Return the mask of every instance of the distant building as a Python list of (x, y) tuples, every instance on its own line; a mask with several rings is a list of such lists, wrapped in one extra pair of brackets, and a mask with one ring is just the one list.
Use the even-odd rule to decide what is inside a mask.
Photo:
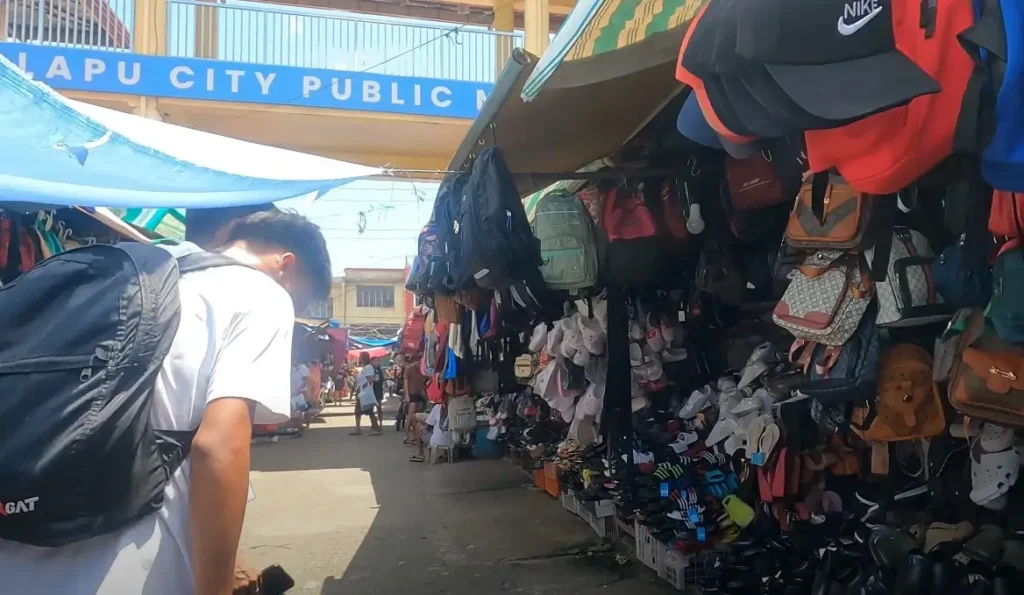
[(313, 305), (299, 317), (314, 321), (335, 320), (348, 328), (351, 336), (392, 337), (397, 334), (414, 305), (414, 296), (405, 290), (406, 269), (356, 268), (346, 268), (343, 276), (333, 280), (330, 300)]

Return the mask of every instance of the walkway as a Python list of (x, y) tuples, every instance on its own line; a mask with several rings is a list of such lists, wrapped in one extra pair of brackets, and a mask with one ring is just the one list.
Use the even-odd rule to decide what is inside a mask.
[(256, 498), (249, 506), (243, 538), (243, 556), (256, 568), (279, 563), (295, 577), (294, 594), (431, 594), (468, 595), (514, 593), (540, 595), (574, 593), (628, 595), (674, 592), (645, 569), (634, 568), (633, 561), (620, 565), (612, 552), (586, 553), (597, 541), (588, 525), (563, 510), (556, 500), (525, 487), (529, 479), (506, 461), (471, 461), (431, 467), (406, 462), (410, 451), (402, 446), (400, 437), (390, 426), (383, 437), (349, 437), (354, 420), (337, 408), (328, 408), (326, 423), (314, 426), (303, 438), (253, 445), (252, 480)]

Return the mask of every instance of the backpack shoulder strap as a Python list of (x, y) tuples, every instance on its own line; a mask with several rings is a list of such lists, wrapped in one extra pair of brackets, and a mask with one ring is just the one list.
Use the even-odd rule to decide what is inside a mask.
[(231, 266), (243, 266), (249, 268), (253, 267), (238, 260), (220, 253), (203, 251), (187, 254), (177, 258), (178, 265), (180, 274), (184, 274), (212, 268)]

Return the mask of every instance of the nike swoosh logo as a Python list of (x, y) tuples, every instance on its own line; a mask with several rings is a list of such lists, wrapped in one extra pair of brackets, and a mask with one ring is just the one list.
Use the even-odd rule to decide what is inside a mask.
[(840, 17), (838, 21), (838, 32), (842, 35), (847, 36), (852, 35), (858, 31), (879, 14), (883, 11), (883, 7), (880, 6), (875, 8), (872, 12), (866, 15), (857, 21), (848, 24), (843, 21), (843, 17)]

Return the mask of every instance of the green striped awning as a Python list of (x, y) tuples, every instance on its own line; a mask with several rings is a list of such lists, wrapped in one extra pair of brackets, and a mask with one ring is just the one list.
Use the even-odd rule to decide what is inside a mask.
[(181, 240), (185, 239), (185, 220), (183, 211), (178, 209), (158, 208), (113, 208), (109, 209), (124, 221), (137, 227), (151, 231), (164, 238)]
[(548, 49), (539, 60), (534, 71), (523, 87), (522, 98), (528, 102), (536, 97), (545, 83), (563, 63), (582, 60), (635, 45), (657, 34), (684, 26), (690, 22), (707, 0), (581, 0), (574, 8)]

